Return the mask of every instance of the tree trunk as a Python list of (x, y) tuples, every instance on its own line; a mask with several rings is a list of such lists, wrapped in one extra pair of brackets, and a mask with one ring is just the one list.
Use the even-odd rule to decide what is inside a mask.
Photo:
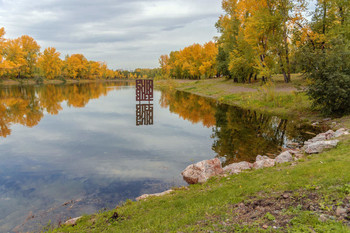
[(285, 23), (284, 26), (284, 40), (285, 52), (286, 66), (287, 78), (285, 78), (285, 82), (288, 83), (291, 81), (290, 67), (289, 52), (288, 41), (287, 36), (288, 38), (287, 33), (287, 27)]
[(326, 9), (327, 11), (326, 1), (323, 1), (323, 22), (322, 33), (325, 34), (326, 30)]
[(285, 68), (283, 64), (283, 61), (281, 53), (278, 53), (278, 56), (280, 60), (280, 65), (282, 73), (284, 77), (284, 81), (285, 83), (289, 83), (290, 79), (290, 73), (287, 74)]
[(343, 8), (342, 6), (339, 6), (339, 12), (341, 20), (341, 25), (344, 25), (344, 21), (345, 19), (344, 15)]

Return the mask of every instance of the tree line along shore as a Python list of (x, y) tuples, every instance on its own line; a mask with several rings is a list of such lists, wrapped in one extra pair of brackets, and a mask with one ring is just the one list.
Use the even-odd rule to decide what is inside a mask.
[(61, 59), (61, 53), (52, 47), (45, 48), (42, 52), (40, 45), (31, 37), (26, 34), (14, 39), (5, 38), (5, 29), (3, 26), (0, 30), (0, 81), (11, 83), (9, 80), (18, 81), (38, 82), (39, 83), (49, 80), (87, 80), (110, 79), (130, 79), (156, 77), (160, 75), (160, 69), (137, 69), (130, 71), (119, 69), (113, 70), (108, 68), (106, 62), (89, 60), (82, 54), (76, 54), (66, 55), (64, 59)]

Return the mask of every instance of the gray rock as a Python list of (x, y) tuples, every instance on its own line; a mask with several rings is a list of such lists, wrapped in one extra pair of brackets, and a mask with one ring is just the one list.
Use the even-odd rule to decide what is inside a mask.
[(271, 167), (275, 165), (275, 160), (270, 158), (266, 156), (264, 156), (258, 155), (256, 159), (256, 161), (253, 165), (254, 170), (255, 169), (259, 169), (267, 167)]
[(323, 152), (322, 151), (325, 149), (333, 148), (336, 147), (339, 142), (339, 140), (333, 140), (329, 141), (318, 141), (304, 146), (305, 153), (311, 154)]
[(210, 177), (218, 175), (222, 173), (223, 173), (223, 171), (221, 163), (219, 159), (215, 158), (216, 159), (206, 160), (202, 161), (195, 164), (190, 165), (181, 173), (185, 181), (190, 184), (203, 183), (207, 181)]
[(293, 149), (289, 149), (288, 152), (293, 155), (301, 153), (301, 149), (299, 148), (295, 148)]
[(261, 161), (262, 160), (269, 159), (269, 157), (265, 155), (263, 156), (259, 155), (256, 157), (256, 161)]
[(73, 218), (66, 221), (64, 224), (65, 225), (71, 226), (76, 225), (76, 223), (80, 218), (81, 220), (82, 216), (74, 218)]
[(337, 207), (336, 211), (336, 215), (339, 216), (345, 215), (347, 212), (347, 210), (343, 208), (339, 207)]
[(300, 153), (296, 153), (298, 154), (294, 154), (295, 161), (296, 160), (298, 160), (304, 157), (304, 154)]
[(241, 172), (243, 170), (247, 170), (252, 168), (253, 166), (253, 164), (245, 161), (237, 163), (234, 163), (224, 167), (223, 170), (225, 172), (227, 172), (231, 174), (237, 174)]
[(319, 218), (320, 221), (322, 222), (326, 222), (328, 220), (327, 215), (323, 214), (321, 214)]
[(305, 142), (304, 141), (304, 145), (308, 145), (313, 143), (315, 142), (329, 140), (333, 138), (334, 138), (335, 134), (336, 133), (332, 130), (330, 130), (324, 133), (321, 133), (316, 136), (313, 138)]
[(287, 148), (291, 148), (289, 150), (293, 149), (293, 150), (298, 148), (300, 145), (299, 143), (289, 142), (288, 142), (286, 146)]
[(343, 128), (339, 129), (335, 132), (334, 137), (339, 137), (344, 135), (348, 135), (349, 133), (347, 129)]
[(293, 158), (290, 152), (288, 151), (286, 151), (282, 153), (275, 158), (275, 162), (278, 164), (281, 163), (292, 162), (293, 160)]
[(165, 191), (160, 193), (150, 194), (144, 194), (136, 198), (137, 201), (144, 200), (142, 199), (147, 199), (148, 197), (152, 197), (157, 196), (155, 197), (162, 196), (163, 196), (172, 192), (174, 191), (170, 189), (170, 190)]

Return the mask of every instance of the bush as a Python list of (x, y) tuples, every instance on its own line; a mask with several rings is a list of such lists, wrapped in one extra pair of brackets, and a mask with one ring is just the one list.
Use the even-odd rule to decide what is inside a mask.
[(44, 79), (42, 77), (38, 76), (34, 78), (36, 84), (43, 84), (44, 83)]
[(313, 101), (313, 106), (319, 108), (327, 115), (342, 115), (350, 113), (350, 44), (347, 40), (338, 38), (334, 40), (322, 49), (314, 49), (311, 47), (307, 47), (303, 48), (302, 57), (302, 63), (304, 67), (306, 77), (310, 80), (307, 92)]

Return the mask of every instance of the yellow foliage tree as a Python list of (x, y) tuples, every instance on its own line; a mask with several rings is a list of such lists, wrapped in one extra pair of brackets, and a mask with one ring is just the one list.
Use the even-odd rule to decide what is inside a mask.
[(161, 66), (163, 76), (169, 77), (181, 78), (198, 79), (202, 77), (205, 78), (213, 77), (217, 74), (216, 61), (216, 57), (218, 53), (218, 49), (217, 45), (213, 42), (209, 42), (203, 45), (198, 44), (194, 44), (183, 49), (179, 51), (171, 52), (169, 56), (167, 55), (163, 55), (159, 58), (159, 62)]
[(45, 77), (49, 79), (53, 79), (61, 75), (62, 64), (62, 60), (60, 58), (60, 53), (56, 51), (56, 49), (52, 47), (49, 47), (44, 50), (44, 52), (40, 57), (38, 61), (38, 64), (41, 70)]
[(87, 73), (87, 68), (88, 62), (84, 55), (80, 54), (74, 54), (66, 58), (66, 64), (67, 74), (69, 78), (77, 79), (78, 78), (84, 78)]
[(25, 62), (24, 65), (21, 70), (24, 75), (28, 77), (32, 77), (34, 74), (35, 70), (34, 70), (40, 51), (40, 47), (35, 40), (31, 37), (27, 35), (24, 35), (19, 38), (18, 39), (22, 49)]
[(24, 66), (25, 66), (26, 62), (24, 58), (24, 52), (22, 49), (19, 39), (15, 39), (11, 40), (7, 40), (6, 42), (5, 53), (6, 61), (10, 69), (5, 72), (11, 76), (13, 76), (20, 75), (20, 68)]

